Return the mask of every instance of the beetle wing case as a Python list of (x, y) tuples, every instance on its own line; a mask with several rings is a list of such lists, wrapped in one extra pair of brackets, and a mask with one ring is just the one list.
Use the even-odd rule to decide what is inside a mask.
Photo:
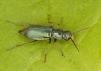
[(51, 37), (51, 32), (53, 28), (52, 26), (46, 26), (34, 25), (30, 25), (32, 26), (28, 26), (26, 29), (26, 34), (24, 35), (28, 38), (38, 40), (50, 39), (48, 38)]

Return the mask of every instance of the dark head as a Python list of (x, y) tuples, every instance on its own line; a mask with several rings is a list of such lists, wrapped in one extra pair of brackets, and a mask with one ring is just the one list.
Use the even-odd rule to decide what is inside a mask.
[(26, 33), (26, 29), (22, 30), (20, 30), (19, 33), (25, 35)]
[(66, 40), (71, 40), (77, 49), (79, 52), (79, 50), (76, 45), (74, 41), (74, 39), (73, 34), (69, 31), (64, 31), (62, 35), (62, 38)]
[(70, 40), (68, 39), (74, 40), (73, 36), (70, 31), (64, 31), (63, 34), (62, 38), (66, 40)]

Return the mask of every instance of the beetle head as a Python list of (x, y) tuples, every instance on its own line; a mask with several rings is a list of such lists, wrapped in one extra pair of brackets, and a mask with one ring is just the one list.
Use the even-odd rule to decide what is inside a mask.
[(74, 40), (73, 36), (70, 31), (64, 31), (63, 34), (62, 38), (66, 40), (72, 39), (73, 40)]
[(79, 51), (79, 50), (76, 45), (74, 41), (74, 38), (71, 32), (69, 31), (64, 31), (63, 34), (62, 38), (66, 40), (71, 40), (72, 42), (75, 46), (78, 51)]

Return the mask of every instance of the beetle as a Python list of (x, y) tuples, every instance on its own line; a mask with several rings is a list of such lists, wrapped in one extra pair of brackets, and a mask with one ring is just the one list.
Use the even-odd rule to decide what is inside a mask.
[[(24, 29), (19, 31), (19, 33), (30, 39), (32, 39), (34, 40), (23, 44), (17, 45), (7, 50), (10, 50), (16, 47), (21, 46), (26, 44), (35, 42), (41, 40), (49, 40), (49, 45), (51, 42), (51, 38), (53, 37), (54, 38), (54, 42), (58, 41), (56, 40), (58, 39), (62, 39), (67, 40), (65, 41), (71, 40), (72, 42), (75, 46), (78, 51), (79, 51), (79, 50), (76, 45), (74, 41), (74, 39), (73, 34), (69, 31), (68, 30), (66, 31), (60, 30), (62, 29), (55, 28), (52, 26), (48, 26), (34, 25), (31, 24), (25, 28)], [(45, 54), (44, 62), (46, 62), (46, 57), (47, 51), (46, 49)], [(82, 29), (76, 32), (76, 33), (86, 29), (90, 29), (89, 28), (85, 28), (83, 29)], [(63, 57), (64, 55), (62, 51), (60, 47), (60, 50), (62, 54)], [(49, 24), (50, 22), (48, 17), (48, 19)], [(14, 22), (13, 24), (15, 24)]]

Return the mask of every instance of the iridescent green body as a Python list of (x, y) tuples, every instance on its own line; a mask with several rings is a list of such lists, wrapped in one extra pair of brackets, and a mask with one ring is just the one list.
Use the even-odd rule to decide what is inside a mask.
[[(58, 41), (56, 40), (58, 39), (62, 39), (67, 40), (71, 39), (77, 49), (78, 49), (76, 46), (73, 40), (73, 37), (70, 31), (64, 31), (60, 29), (56, 28), (54, 28), (51, 26), (47, 26), (33, 25), (29, 25), (31, 26), (26, 26), (28, 27), (24, 29), (19, 31), (19, 33), (20, 33), (27, 37), (28, 38), (33, 39), (33, 41), (19, 45), (16, 46), (20, 46), (30, 43), (35, 42), (39, 40), (44, 40), (48, 39), (50, 44), (51, 41), (52, 36), (54, 38), (54, 42)], [(46, 58), (47, 48), (45, 52), (45, 57), (44, 62), (46, 62)], [(64, 56), (65, 57), (61, 49), (62, 48), (59, 48), (62, 54), (62, 56)], [(79, 51), (80, 50), (78, 50), (78, 51)]]
[[(48, 26), (34, 25), (30, 25), (28, 26), (22, 30), (19, 31), (19, 33), (25, 36), (30, 39), (34, 39), (31, 41), (23, 44), (17, 45), (7, 50), (10, 50), (16, 47), (31, 43), (35, 42), (39, 40), (44, 40), (48, 39), (50, 44), (51, 40), (52, 36), (54, 38), (54, 42), (56, 42), (58, 38), (59, 39), (63, 39), (67, 41), (67, 40), (71, 40), (75, 46), (78, 51), (79, 51), (79, 50), (76, 45), (74, 41), (73, 35), (74, 33), (73, 34), (69, 31), (64, 31), (60, 29), (56, 28), (55, 28), (52, 26)], [(47, 49), (46, 47), (45, 53), (45, 57), (44, 62), (46, 62), (46, 59)], [(53, 23), (51, 22), (50, 21), (50, 14), (48, 18), (48, 23)], [(85, 28), (83, 29), (82, 29), (76, 32), (76, 33), (86, 29), (90, 29), (89, 28)], [(59, 48), (62, 54), (62, 56), (64, 56), (65, 57), (61, 49), (62, 48)], [(17, 24), (7, 21), (10, 23), (17, 25)], [(62, 21), (62, 19), (60, 22), (61, 25)]]
[(64, 31), (60, 29), (56, 29), (55, 27), (55, 29), (51, 26), (45, 26), (35, 25), (31, 25), (29, 26), (23, 30), (20, 30), (19, 32), (24, 35), (28, 38), (36, 40), (44, 40), (48, 39), (52, 37), (56, 39), (61, 39), (62, 38), (66, 40), (69, 40), (72, 36), (71, 32), (67, 31)]
[(28, 38), (30, 38), (36, 40), (43, 40), (47, 39), (51, 37), (51, 32), (53, 28), (51, 27), (53, 26), (43, 26), (35, 25), (31, 25), (33, 26), (29, 26), (26, 28), (26, 32), (25, 36)]

